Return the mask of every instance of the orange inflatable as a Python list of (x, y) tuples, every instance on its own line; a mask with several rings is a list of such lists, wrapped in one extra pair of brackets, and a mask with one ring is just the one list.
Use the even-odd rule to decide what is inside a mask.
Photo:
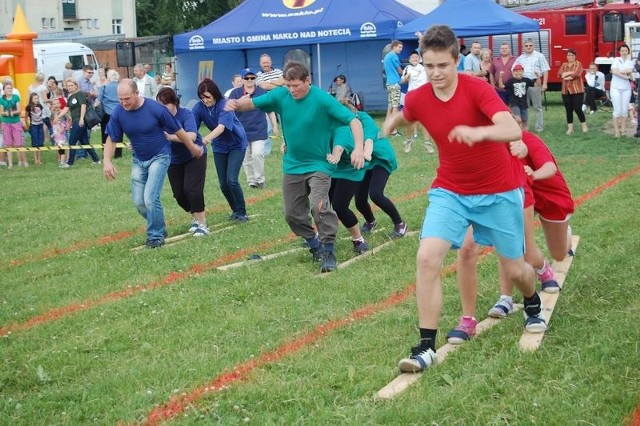
[(11, 33), (5, 34), (6, 40), (0, 40), (0, 55), (13, 55), (13, 57), (0, 57), (0, 76), (9, 76), (13, 79), (15, 86), (19, 91), (22, 97), (21, 100), (24, 106), (28, 95), (28, 87), (34, 82), (36, 68), (33, 53), (33, 39), (37, 38), (37, 33), (30, 30), (21, 7), (18, 3)]

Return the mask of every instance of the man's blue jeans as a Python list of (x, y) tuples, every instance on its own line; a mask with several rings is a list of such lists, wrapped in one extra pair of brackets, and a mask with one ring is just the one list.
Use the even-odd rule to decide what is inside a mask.
[(146, 161), (141, 161), (134, 156), (133, 160), (131, 176), (131, 183), (132, 199), (137, 210), (147, 220), (147, 242), (152, 241), (163, 241), (165, 237), (165, 223), (163, 210), (160, 198), (167, 171), (171, 161), (171, 155), (162, 153), (157, 155)]

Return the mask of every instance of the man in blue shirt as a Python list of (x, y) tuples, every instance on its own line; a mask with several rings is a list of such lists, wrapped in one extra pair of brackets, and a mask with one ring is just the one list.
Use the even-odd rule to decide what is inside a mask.
[[(384, 71), (386, 78), (386, 89), (388, 93), (388, 107), (385, 120), (396, 113), (399, 109), (401, 96), (401, 91), (400, 84), (403, 71), (400, 60), (399, 54), (403, 48), (403, 42), (396, 40), (391, 43), (391, 49), (385, 56), (383, 60)], [(400, 135), (397, 129), (393, 129), (392, 136)]]
[(103, 173), (108, 180), (116, 179), (117, 171), (112, 162), (115, 152), (115, 144), (123, 141), (124, 133), (129, 137), (133, 151), (133, 164), (131, 174), (131, 184), (132, 198), (138, 211), (147, 220), (147, 236), (146, 245), (149, 249), (164, 246), (165, 230), (165, 222), (160, 196), (171, 158), (171, 144), (163, 132), (175, 134), (196, 159), (203, 155), (203, 149), (192, 141), (168, 109), (153, 100), (142, 97), (139, 93), (136, 83), (130, 79), (122, 79), (118, 86), (118, 97), (120, 104), (115, 108), (107, 126), (108, 137), (105, 145)]

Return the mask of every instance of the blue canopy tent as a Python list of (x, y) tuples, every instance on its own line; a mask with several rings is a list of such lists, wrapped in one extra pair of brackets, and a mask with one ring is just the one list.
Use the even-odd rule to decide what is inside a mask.
[(530, 32), (538, 32), (540, 27), (538, 21), (531, 19), (507, 9), (491, 0), (446, 0), (433, 11), (404, 25), (396, 30), (395, 37), (400, 40), (413, 39), (416, 31), (424, 32), (427, 28), (435, 24), (443, 24), (448, 25), (453, 29), (457, 36), (462, 38), (476, 36), (514, 34)]
[(198, 80), (204, 74), (211, 74), (223, 91), (230, 86), (231, 77), (246, 66), (259, 69), (259, 56), (267, 52), (272, 58), (275, 67), (282, 68), (287, 60), (292, 59), (306, 61), (310, 67), (314, 84), (326, 89), (337, 74), (344, 74), (355, 91), (363, 92), (367, 109), (386, 110), (386, 95), (383, 84), (381, 67), (382, 49), (393, 39), (397, 27), (418, 17), (419, 13), (393, 0), (352, 0), (348, 2), (325, 0), (246, 0), (235, 9), (208, 25), (197, 30), (174, 36), (174, 47), (177, 59), (178, 88), (184, 99), (195, 99)]

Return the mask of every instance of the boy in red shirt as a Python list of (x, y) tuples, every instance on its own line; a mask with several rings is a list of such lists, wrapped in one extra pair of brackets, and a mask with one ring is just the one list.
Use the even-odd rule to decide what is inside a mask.
[(524, 297), (525, 327), (529, 332), (542, 332), (546, 330), (546, 322), (542, 316), (540, 299), (535, 289), (533, 268), (524, 262), (524, 228), (521, 172), (519, 163), (510, 154), (507, 142), (520, 139), (523, 132), (493, 88), (480, 79), (457, 73), (459, 47), (455, 33), (448, 26), (438, 25), (431, 27), (421, 40), (421, 50), (430, 82), (407, 94), (403, 111), (390, 117), (384, 124), (383, 131), (388, 135), (396, 126), (417, 121), (424, 125), (438, 146), (439, 164), (436, 177), (428, 194), (429, 204), (422, 228), (417, 258), (416, 292), (420, 333), (420, 341), (411, 351), (411, 355), (398, 363), (402, 372), (420, 372), (436, 362), (436, 334), (442, 307), (441, 267), (449, 248), (458, 249), (462, 244), (469, 225), (473, 225), (475, 242), (495, 246), (505, 277), (521, 291)]

